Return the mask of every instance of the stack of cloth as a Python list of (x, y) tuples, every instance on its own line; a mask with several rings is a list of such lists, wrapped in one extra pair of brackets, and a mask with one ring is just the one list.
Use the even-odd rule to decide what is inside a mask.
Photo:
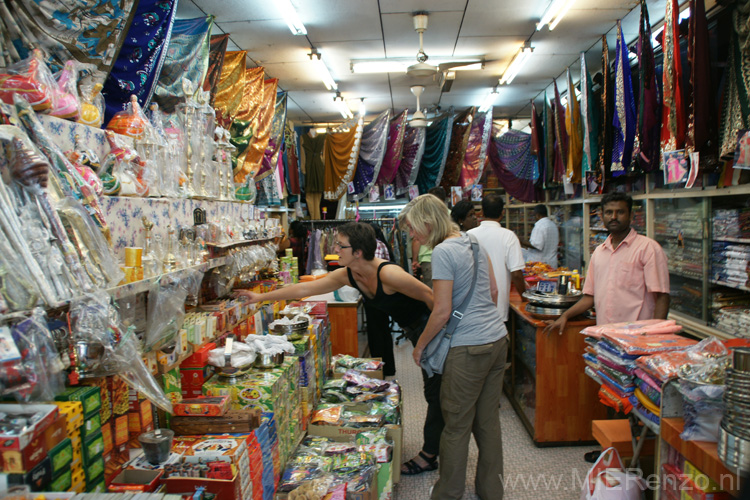
[(673, 320), (641, 320), (588, 327), (580, 332), (586, 336), (587, 349), (583, 356), (586, 363), (585, 373), (601, 385), (599, 392), (599, 398), (602, 403), (620, 412), (627, 414), (634, 410), (642, 416), (658, 425), (660, 404), (661, 384), (638, 367), (637, 362), (642, 356), (657, 353), (683, 350), (696, 342), (676, 335), (683, 328)]
[(712, 231), (715, 238), (750, 238), (750, 208), (742, 208), (738, 209), (718, 209), (713, 211), (713, 226)]
[(713, 318), (713, 326), (720, 330), (734, 335), (738, 337), (749, 337), (750, 327), (750, 309), (746, 306), (736, 306), (732, 307), (724, 307), (715, 312)]
[(729, 286), (737, 288), (742, 287), (747, 287), (750, 277), (748, 274), (748, 269), (750, 262), (750, 245), (729, 243), (721, 241), (713, 241), (711, 274), (713, 280), (725, 283)]

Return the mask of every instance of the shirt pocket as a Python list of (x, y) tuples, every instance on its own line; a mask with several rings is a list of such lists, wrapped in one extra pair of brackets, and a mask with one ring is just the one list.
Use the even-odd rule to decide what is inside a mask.
[(643, 269), (637, 262), (626, 262), (619, 265), (619, 269), (617, 273), (618, 283), (629, 288), (633, 288), (641, 286), (645, 283), (643, 275)]

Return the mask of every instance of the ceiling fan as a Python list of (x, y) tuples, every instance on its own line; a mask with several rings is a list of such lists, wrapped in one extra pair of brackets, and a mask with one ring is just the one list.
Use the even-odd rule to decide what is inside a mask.
[(428, 121), (427, 123), (426, 117), (420, 106), (420, 97), (424, 91), (426, 87), (420, 85), (410, 86), (410, 91), (416, 98), (417, 103), (415, 112), (413, 113), (412, 118), (409, 122), (409, 125), (414, 128), (424, 128), (428, 126)]
[(428, 26), (428, 12), (421, 11), (413, 14), (414, 29), (419, 33), (419, 50), (416, 56), (417, 63), (409, 66), (406, 71), (408, 76), (419, 78), (433, 76), (450, 70), (472, 65), (479, 65), (478, 69), (483, 69), (484, 65), (484, 60), (479, 60), (442, 62), (436, 66), (427, 63), (429, 57), (425, 52), (423, 46), (423, 36)]

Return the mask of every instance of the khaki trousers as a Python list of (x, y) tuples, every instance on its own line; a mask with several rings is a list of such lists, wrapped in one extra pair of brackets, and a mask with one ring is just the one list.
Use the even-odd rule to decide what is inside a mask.
[(503, 461), (501, 431), (499, 417), (499, 406), (508, 348), (508, 335), (495, 342), (486, 345), (452, 347), (447, 357), (442, 379), (441, 396), (441, 406), (445, 424), (440, 443), (439, 479), (434, 487), (431, 500), (459, 499), (463, 496), (466, 480), (466, 468), (470, 438), (473, 433), (478, 447), (478, 460), (475, 485), (477, 494), (481, 500), (501, 500), (503, 496), (503, 484), (500, 479), (503, 472)]

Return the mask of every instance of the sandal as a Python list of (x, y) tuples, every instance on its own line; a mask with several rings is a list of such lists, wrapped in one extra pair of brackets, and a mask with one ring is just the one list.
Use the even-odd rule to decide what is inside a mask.
[(601, 451), (595, 450), (584, 454), (584, 460), (589, 463), (595, 463), (599, 457), (601, 453)]
[(424, 467), (420, 465), (413, 459), (409, 460), (402, 465), (406, 467), (406, 471), (402, 470), (400, 474), (407, 475), (416, 475), (424, 472), (437, 470), (438, 468), (437, 455), (429, 458), (422, 450), (418, 454), (425, 462), (428, 465)]

